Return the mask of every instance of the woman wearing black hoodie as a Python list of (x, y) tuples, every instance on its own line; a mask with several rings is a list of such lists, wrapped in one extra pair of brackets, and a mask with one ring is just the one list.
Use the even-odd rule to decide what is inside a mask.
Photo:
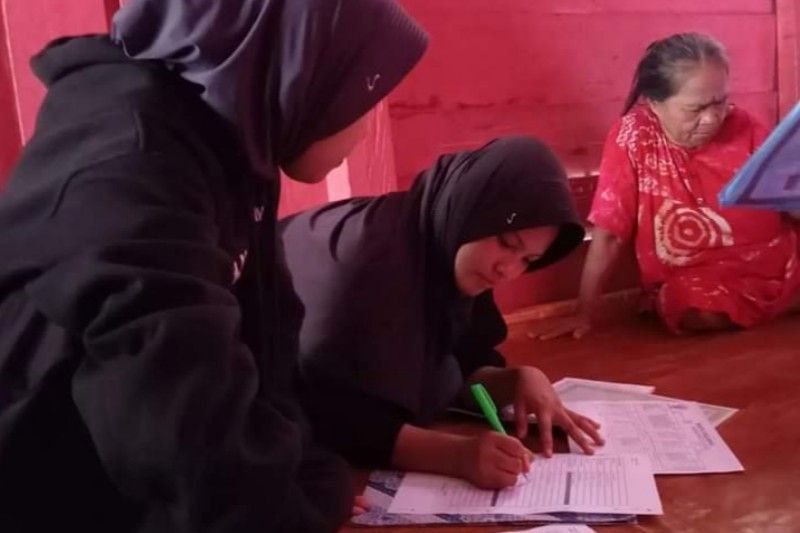
[(416, 63), (425, 49), (426, 35), (390, 0), (132, 0), (114, 17), (112, 35), (59, 39), (32, 60), (33, 68), (48, 88), (35, 130), (0, 200), (0, 500), (0, 528), (4, 531), (115, 531), (313, 532), (334, 530), (348, 515), (353, 497), (345, 464), (310, 441), (308, 426), (291, 393), (297, 344), (292, 322), (298, 309), (284, 306), (282, 284), (284, 266), (274, 230), (280, 167), (298, 181), (316, 181), (339, 162), (363, 133), (363, 115), (385, 96)]
[(543, 373), (532, 367), (507, 368), (495, 347), (506, 338), (506, 326), (494, 303), (491, 290), (495, 285), (562, 259), (580, 243), (584, 233), (576, 213), (561, 165), (545, 145), (528, 137), (499, 139), (475, 151), (442, 156), (434, 167), (419, 175), (409, 191), (344, 201), (308, 211), (281, 222), (281, 231), (293, 285), (306, 311), (299, 340), (305, 402), (320, 439), (354, 460), (368, 465), (434, 472), (463, 477), (482, 487), (499, 488), (516, 483), (517, 475), (528, 468), (529, 454), (518, 440), (488, 431), (476, 437), (457, 436), (424, 428), (464, 393), (464, 384), (483, 381), (498, 403), (515, 405), (517, 436), (524, 437), (528, 427), (528, 413), (536, 413), (546, 455), (552, 453), (551, 424), (560, 425), (591, 454), (591, 441), (601, 442), (594, 422), (564, 408)]

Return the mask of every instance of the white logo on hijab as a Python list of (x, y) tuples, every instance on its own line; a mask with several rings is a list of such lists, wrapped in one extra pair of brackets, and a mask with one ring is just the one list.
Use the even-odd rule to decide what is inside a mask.
[(517, 216), (517, 214), (516, 212), (512, 212), (506, 219), (507, 224), (512, 224), (514, 220)]
[(263, 217), (264, 210), (264, 206), (253, 207), (253, 220), (256, 222), (261, 222)]
[(375, 75), (371, 77), (367, 76), (366, 81), (368, 91), (372, 92), (375, 89), (377, 82), (380, 78), (380, 74), (375, 74)]
[(241, 276), (245, 266), (248, 254), (248, 250), (246, 249), (241, 253), (239, 254), (238, 258), (234, 259), (233, 268), (233, 285), (237, 282)]

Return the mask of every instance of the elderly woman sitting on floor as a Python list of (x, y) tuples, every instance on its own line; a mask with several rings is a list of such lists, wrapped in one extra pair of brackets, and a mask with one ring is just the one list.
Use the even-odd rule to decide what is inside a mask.
[(800, 305), (800, 269), (798, 263), (798, 229), (796, 221), (780, 213), (720, 207), (717, 194), (765, 138), (767, 131), (747, 113), (728, 102), (729, 65), (725, 50), (717, 41), (699, 33), (677, 34), (651, 44), (639, 62), (622, 117), (613, 126), (605, 143), (598, 185), (589, 219), (594, 226), (592, 241), (582, 275), (579, 311), (542, 337), (572, 334), (578, 338), (590, 330), (598, 299), (624, 244), (634, 243), (647, 308), (655, 311), (673, 333), (755, 326)]

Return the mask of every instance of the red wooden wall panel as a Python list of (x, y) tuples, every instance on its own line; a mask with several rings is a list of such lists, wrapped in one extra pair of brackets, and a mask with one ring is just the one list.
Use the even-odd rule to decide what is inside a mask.
[(31, 56), (40, 51), (47, 42), (62, 35), (94, 33), (101, 33), (107, 31), (106, 7), (103, 0), (82, 1), (78, 2), (63, 0), (2, 0), (8, 34), (9, 54), (18, 100), (18, 110), (21, 131), (23, 139), (28, 139), (32, 135), (37, 111), (45, 92), (44, 87), (30, 71), (29, 63)]
[[(689, 0), (674, 0), (670, 1), (656, 0), (540, 0), (528, 6), (540, 11), (558, 14), (629, 13), (677, 13), (696, 14), (719, 13), (767, 13), (773, 11), (773, 0), (711, 0), (707, 1)], [(499, 0), (495, 5), (518, 5), (512, 0)]]
[[(775, 49), (775, 15), (772, 3), (761, 0), (715, 3), (716, 9), (699, 2), (653, 2), (566, 0), (533, 3), (527, 0), (458, 0), (403, 0), (403, 4), (431, 33), (431, 47), (419, 67), (389, 100), (400, 185), (407, 185), (412, 176), (441, 152), (474, 146), (500, 134), (523, 133), (543, 137), (557, 150), (571, 173), (582, 174), (596, 170), (605, 133), (620, 111), (639, 55), (650, 41), (674, 32), (695, 30), (711, 33), (728, 46), (732, 61), (732, 87), (734, 100), (742, 103), (768, 124), (776, 118)], [(693, 13), (680, 12), (682, 8), (703, 12)]]
[(1, 190), (5, 180), (15, 161), (22, 144), (17, 115), (16, 92), (13, 85), (8, 50), (8, 42), (6, 30), (6, 23), (5, 10), (0, 8), (0, 117), (3, 117), (0, 121), (0, 188)]
[(50, 40), (65, 35), (106, 32), (109, 14), (107, 10), (118, 4), (118, 0), (0, 0), (0, 36), (3, 40), (0, 44), (0, 114), (3, 118), (0, 128), (0, 187), (2, 187), (23, 143), (33, 134), (37, 112), (45, 91), (44, 87), (31, 71), (29, 64), (31, 57), (42, 49)]
[(377, 195), (397, 190), (398, 186), (394, 155), (392, 128), (392, 121), (390, 117), (386, 100), (383, 100), (370, 114), (366, 139), (356, 147), (354, 151), (348, 159), (349, 167), (349, 180), (352, 196), (366, 196)]
[(776, 8), (777, 28), (776, 32), (777, 46), (777, 71), (779, 116), (783, 116), (791, 110), (800, 98), (800, 40), (798, 40), (798, 30), (800, 30), (800, 2), (796, 0), (776, 0)]

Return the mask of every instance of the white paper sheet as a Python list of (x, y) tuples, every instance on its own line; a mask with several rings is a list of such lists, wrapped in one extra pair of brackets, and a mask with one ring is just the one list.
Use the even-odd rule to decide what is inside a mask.
[(553, 384), (554, 389), (559, 393), (563, 390), (567, 390), (571, 387), (577, 385), (585, 385), (590, 387), (613, 390), (637, 392), (647, 394), (654, 392), (656, 386), (604, 381), (592, 380), (581, 378), (566, 377)]
[(445, 513), (452, 514), (520, 514), (552, 512), (626, 513), (636, 514), (663, 514), (648, 458), (642, 455), (596, 456), (557, 454), (551, 458), (537, 457), (528, 475), (529, 482), (497, 491), (478, 489), (466, 481), (432, 474), (410, 473), (406, 474), (388, 510), (390, 513), (423, 514)]
[[(554, 389), (564, 402), (564, 396), (571, 397), (574, 401), (587, 400), (616, 399), (618, 394), (629, 393), (644, 395), (650, 394), (655, 390), (654, 386), (614, 382), (599, 381), (580, 378), (566, 377), (552, 384)], [(509, 422), (514, 422), (514, 405), (507, 405), (501, 409), (501, 420)], [(529, 423), (535, 423), (537, 417), (533, 414), (528, 414)]]
[[(587, 380), (579, 380), (572, 378), (565, 378), (554, 385), (563, 403), (572, 403), (582, 401), (661, 401), (682, 402), (687, 401), (635, 390), (631, 388), (614, 386), (619, 384), (600, 382), (591, 382)], [(739, 411), (734, 408), (694, 402), (688, 402), (698, 405), (711, 424), (716, 427)]]
[[(699, 407), (691, 402), (626, 402), (612, 401), (608, 402), (577, 402), (568, 404), (570, 408), (594, 419), (601, 424), (601, 434), (606, 442), (605, 446), (596, 449), (597, 454), (609, 454), (642, 453), (649, 457), (655, 474), (679, 474), (728, 472), (743, 471), (743, 466), (708, 421)], [(570, 450), (580, 452), (579, 447), (570, 439)]]
[[(698, 405), (706, 417), (713, 426), (717, 427), (736, 413), (738, 409), (734, 408), (684, 400), (652, 394), (656, 387), (651, 386), (612, 382), (607, 382), (568, 377), (560, 380), (552, 385), (563, 402), (568, 403), (583, 401), (655, 401), (688, 402)], [(503, 421), (514, 422), (514, 409), (512, 405), (507, 405), (501, 409), (500, 416)], [(481, 419), (485, 418), (479, 412), (456, 408), (449, 408), (451, 412), (472, 416)], [(536, 423), (536, 415), (529, 414), (528, 418), (530, 423)]]
[(559, 524), (557, 525), (550, 525), (537, 527), (529, 529), (509, 531), (503, 533), (596, 533), (595, 530), (585, 525), (579, 524)]

